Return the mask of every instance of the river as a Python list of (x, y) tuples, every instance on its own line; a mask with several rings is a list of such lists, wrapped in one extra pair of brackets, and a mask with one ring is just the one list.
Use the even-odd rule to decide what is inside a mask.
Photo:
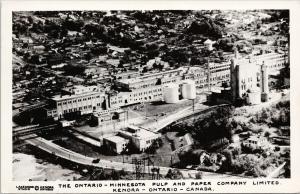
[(13, 153), (13, 180), (16, 181), (27, 181), (31, 179), (31, 180), (36, 181), (45, 181), (43, 180), (52, 181), (56, 181), (60, 180), (62, 181), (73, 180), (74, 176), (77, 179), (81, 177), (81, 175), (71, 170), (63, 168), (62, 166), (50, 163), (41, 159), (37, 159), (32, 155), (21, 153)]

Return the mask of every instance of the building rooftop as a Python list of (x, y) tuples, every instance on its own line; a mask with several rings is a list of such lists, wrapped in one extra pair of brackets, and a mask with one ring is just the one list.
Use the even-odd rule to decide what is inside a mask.
[(160, 136), (160, 134), (156, 133), (140, 127), (135, 126), (131, 125), (133, 126), (129, 126), (126, 130), (119, 131), (122, 133), (126, 134), (126, 135), (135, 137), (139, 139), (146, 139), (151, 137)]
[(251, 136), (246, 140), (249, 141), (258, 141), (262, 139), (263, 138), (265, 138), (261, 136), (259, 137), (258, 137), (254, 135), (252, 136)]
[(94, 92), (98, 91), (98, 90), (97, 86), (89, 86), (77, 85), (73, 85), (75, 86), (67, 87), (66, 87), (61, 90), (72, 93), (73, 94), (81, 94), (85, 93)]
[(137, 77), (133, 78), (125, 79), (121, 79), (117, 81), (123, 83), (127, 84), (140, 82), (144, 82), (152, 80), (156, 80), (157, 79), (156, 76), (160, 76), (165, 74), (177, 72), (181, 72), (185, 69), (181, 68), (176, 69), (172, 70), (157, 72), (159, 73), (154, 73), (150, 74)]
[(134, 77), (136, 78), (121, 79), (117, 81), (123, 83), (128, 84), (132, 84), (140, 82), (144, 82), (155, 79), (155, 78), (142, 79), (139, 77)]
[(57, 100), (62, 100), (71, 99), (77, 97), (82, 97), (90, 95), (95, 94), (103, 95), (103, 93), (97, 92), (90, 92), (88, 93), (75, 94), (65, 95), (56, 95), (52, 97), (52, 100), (59, 101)]
[(128, 140), (120, 136), (116, 135), (115, 136), (111, 136), (103, 138), (105, 139), (112, 142), (117, 143), (115, 144), (122, 143), (127, 143), (128, 141)]
[(124, 50), (130, 50), (130, 48), (122, 48), (110, 45), (108, 46), (110, 50), (120, 52), (122, 53), (126, 51)]

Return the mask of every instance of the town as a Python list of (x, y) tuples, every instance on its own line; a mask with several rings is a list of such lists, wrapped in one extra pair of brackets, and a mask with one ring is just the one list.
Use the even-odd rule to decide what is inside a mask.
[[(12, 61), (13, 79), (13, 114), (14, 172), (16, 180), (80, 180), (157, 179), (254, 178), (259, 177), (290, 178), (290, 102), (289, 13), (285, 10), (248, 10), (244, 11), (222, 10), (185, 11), (181, 10), (147, 11), (51, 11), (13, 12), (13, 57)], [(20, 173), (21, 154), (34, 156), (33, 160), (44, 161), (68, 172), (54, 175), (36, 176)], [(52, 167), (45, 167), (47, 175)]]

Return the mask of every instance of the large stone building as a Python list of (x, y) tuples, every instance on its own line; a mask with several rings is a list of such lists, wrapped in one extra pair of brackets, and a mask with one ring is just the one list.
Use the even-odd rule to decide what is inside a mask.
[(268, 100), (268, 94), (269, 90), (268, 85), (268, 76), (269, 72), (274, 73), (278, 71), (283, 68), (288, 61), (287, 55), (280, 53), (269, 53), (265, 54), (263, 53), (259, 55), (252, 55), (245, 58), (240, 57), (237, 51), (235, 51), (235, 55), (231, 62), (230, 68), (231, 78), (231, 82), (230, 80), (231, 85), (232, 99), (234, 102), (238, 99), (245, 99), (250, 96), (250, 99), (254, 100), (254, 104), (257, 104), (258, 101), (254, 99), (257, 99), (258, 89), (261, 94), (261, 100), (266, 101)]

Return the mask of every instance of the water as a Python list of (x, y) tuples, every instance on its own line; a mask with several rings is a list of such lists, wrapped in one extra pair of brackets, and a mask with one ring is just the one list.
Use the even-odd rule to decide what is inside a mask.
[(13, 180), (16, 181), (27, 181), (31, 179), (31, 180), (36, 181), (43, 181), (46, 179), (49, 181), (55, 181), (60, 180), (64, 181), (69, 180), (73, 180), (73, 177), (78, 178), (82, 177), (81, 176), (81, 175), (71, 170), (67, 169), (64, 168), (59, 165), (52, 164), (40, 159), (36, 159), (33, 155), (31, 155), (20, 153), (14, 153), (13, 156)]

